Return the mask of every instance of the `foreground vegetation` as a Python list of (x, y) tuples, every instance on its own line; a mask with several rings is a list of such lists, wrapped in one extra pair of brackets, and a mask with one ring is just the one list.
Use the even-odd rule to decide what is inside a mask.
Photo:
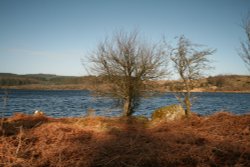
[[(41, 74), (31, 75), (24, 75), (8, 74), (0, 73), (0, 88), (16, 89), (51, 90), (96, 90), (97, 86), (100, 89), (107, 89), (108, 87), (106, 83), (104, 83), (100, 77), (90, 76), (79, 77), (61, 76)], [(196, 91), (200, 92), (202, 91), (206, 92), (207, 91), (211, 92), (222, 91), (227, 91), (234, 92), (232, 91), (243, 92), (250, 92), (250, 76), (234, 75), (220, 75), (218, 76), (212, 76), (202, 79), (195, 81), (192, 91)], [(148, 82), (147, 85), (153, 89), (151, 90), (162, 91), (169, 91), (182, 90), (181, 83), (180, 81), (156, 81), (152, 82)]]
[(238, 116), (227, 113), (217, 113), (210, 116), (200, 117), (193, 114), (192, 119), (185, 119), (173, 122), (159, 121), (150, 121), (144, 118), (138, 117), (111, 117), (113, 118), (101, 117), (65, 118), (50, 118), (42, 115), (38, 116), (19, 114), (4, 119), (1, 131), (0, 144), (0, 166), (82, 166), (87, 167), (108, 166), (112, 167), (123, 166), (191, 166), (249, 166), (250, 162), (250, 115), (244, 115)]

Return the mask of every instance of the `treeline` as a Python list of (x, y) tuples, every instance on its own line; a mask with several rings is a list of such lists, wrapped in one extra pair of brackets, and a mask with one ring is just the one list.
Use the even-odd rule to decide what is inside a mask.
[[(21, 75), (11, 74), (0, 74), (0, 86), (11, 86), (34, 85), (48, 85), (46, 86), (52, 85), (56, 86), (56, 85), (60, 86), (65, 85), (75, 85), (75, 87), (85, 85), (85, 89), (91, 86), (96, 86), (102, 88), (101, 84), (103, 84), (103, 77), (89, 76), (76, 77), (74, 76), (60, 76), (44, 74)], [(250, 76), (236, 75), (219, 75), (217, 76), (212, 76), (195, 81), (191, 87), (193, 90), (197, 89), (201, 89), (201, 91), (250, 91)], [(183, 91), (183, 82), (176, 80), (174, 81), (159, 81), (148, 83), (152, 86), (153, 90), (168, 91)]]
[[(193, 85), (191, 85), (191, 89), (201, 89), (201, 91), (250, 91), (250, 76), (236, 75), (220, 75), (216, 76), (209, 76), (208, 78), (204, 78), (199, 80), (194, 81)], [(180, 81), (167, 81), (164, 85), (166, 90), (173, 91), (182, 91), (184, 86), (182, 82)]]
[(45, 74), (39, 74), (23, 75), (9, 74), (3, 73), (1, 74), (0, 72), (0, 86), (13, 86), (28, 85), (32, 84), (49, 85), (54, 85), (81, 84), (93, 84), (93, 83), (97, 84), (101, 82), (101, 79), (97, 78), (99, 77), (91, 76), (78, 77), (70, 76), (61, 76)]
[(24, 85), (33, 84), (37, 84), (40, 83), (36, 80), (32, 79), (21, 78), (18, 78), (12, 77), (14, 78), (0, 78), (0, 85), (3, 86), (9, 86)]
[(207, 85), (204, 86), (214, 86), (216, 87), (218, 91), (224, 91), (226, 90), (231, 91), (235, 91), (250, 90), (250, 76), (246, 76), (232, 75), (221, 75), (213, 77), (209, 77), (205, 80), (207, 81)]

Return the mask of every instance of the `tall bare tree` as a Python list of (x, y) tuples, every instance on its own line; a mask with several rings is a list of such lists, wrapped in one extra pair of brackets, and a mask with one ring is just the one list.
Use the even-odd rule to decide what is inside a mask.
[(135, 31), (128, 33), (123, 31), (119, 31), (121, 32), (114, 33), (112, 38), (108, 38), (104, 41), (99, 43), (98, 47), (94, 51), (90, 58), (90, 59), (93, 64), (93, 70), (95, 74), (103, 77), (110, 85), (109, 93), (115, 98), (119, 99), (123, 105), (123, 111), (125, 116), (131, 116), (134, 112), (134, 110), (138, 103), (140, 98), (145, 92), (145, 81), (156, 79), (163, 76), (167, 72), (163, 69), (163, 65), (165, 65), (164, 48), (158, 44), (151, 45), (141, 40), (137, 31)]
[(199, 45), (195, 45), (191, 43), (188, 39), (183, 36), (181, 36), (178, 40), (177, 47), (172, 49), (171, 56), (171, 60), (172, 60), (174, 64), (174, 68), (178, 73), (180, 78), (183, 82), (183, 88), (184, 92), (177, 93), (176, 96), (181, 102), (185, 108), (185, 112), (186, 116), (189, 116), (191, 111), (191, 88), (193, 87), (194, 81), (200, 78), (205, 75), (204, 71), (210, 69), (210, 61), (207, 57), (212, 54), (216, 51), (211, 49), (198, 50)]
[(246, 39), (245, 41), (241, 41), (240, 45), (241, 43), (239, 54), (242, 59), (245, 63), (249, 71), (250, 71), (250, 13), (247, 18), (244, 20), (243, 19), (242, 26), (244, 30), (246, 35)]

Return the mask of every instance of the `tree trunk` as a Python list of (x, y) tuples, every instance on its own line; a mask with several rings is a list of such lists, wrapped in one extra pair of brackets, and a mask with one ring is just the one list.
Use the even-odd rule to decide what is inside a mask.
[(191, 112), (191, 108), (190, 95), (190, 91), (189, 93), (187, 92), (184, 102), (186, 107), (185, 112), (186, 117), (189, 117)]
[(123, 107), (124, 112), (124, 116), (131, 116), (133, 112), (132, 109), (132, 103), (131, 98), (127, 98), (124, 103), (124, 109)]
[(191, 90), (190, 85), (190, 81), (186, 80), (184, 80), (184, 81), (186, 88), (186, 92), (185, 96), (184, 103), (186, 107), (185, 112), (186, 117), (189, 117), (191, 112), (191, 108), (190, 93), (190, 88)]

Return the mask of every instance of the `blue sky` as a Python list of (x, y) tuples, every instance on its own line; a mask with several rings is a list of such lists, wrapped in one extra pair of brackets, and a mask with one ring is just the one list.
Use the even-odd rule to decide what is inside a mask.
[(128, 31), (139, 29), (142, 35), (148, 39), (154, 41), (159, 41), (164, 35), (169, 43), (174, 43), (176, 36), (184, 35), (195, 43), (203, 44), (218, 51), (212, 56), (213, 62), (214, 70), (210, 72), (211, 75), (226, 74), (249, 74), (244, 64), (237, 54), (237, 48), (239, 48), (239, 42), (245, 38), (245, 34), (240, 26), (242, 18), (244, 18), (250, 10), (250, 0), (80, 0), (0, 0), (0, 72), (6, 72), (22, 74), (39, 73), (47, 73), (61, 75), (87, 75), (81, 63), (81, 59), (85, 59), (88, 54), (95, 48), (96, 44), (114, 31), (121, 28)]

